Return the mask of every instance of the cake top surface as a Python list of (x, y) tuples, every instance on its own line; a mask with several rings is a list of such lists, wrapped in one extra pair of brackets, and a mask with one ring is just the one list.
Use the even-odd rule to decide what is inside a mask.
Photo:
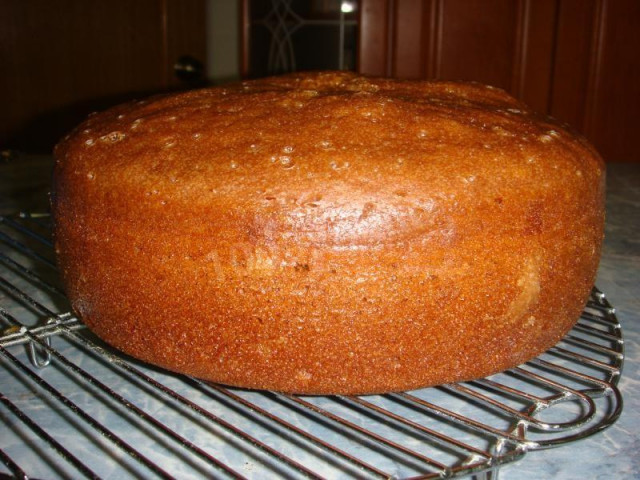
[[(364, 217), (363, 229), (384, 223), (387, 215), (433, 210), (439, 198), (482, 192), (498, 198), (504, 188), (519, 187), (531, 190), (562, 182), (593, 182), (602, 172), (602, 161), (592, 148), (581, 138), (553, 120), (538, 115), (501, 90), (473, 83), (434, 81), (405, 81), (364, 77), (345, 72), (317, 72), (276, 77), (158, 97), (119, 106), (91, 116), (56, 147), (57, 172), (78, 177), (74, 188), (84, 188), (87, 195), (113, 196), (122, 184), (127, 186), (126, 208), (135, 210), (139, 206), (163, 208), (171, 204), (188, 202), (192, 207), (217, 205), (229, 211), (256, 211), (272, 214), (286, 210), (288, 222), (316, 222), (303, 228), (313, 229), (331, 219), (336, 223)], [(321, 210), (321, 218), (309, 214)]]

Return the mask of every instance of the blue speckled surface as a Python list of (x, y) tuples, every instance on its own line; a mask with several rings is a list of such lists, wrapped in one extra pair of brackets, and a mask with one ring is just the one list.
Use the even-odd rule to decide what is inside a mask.
[[(607, 224), (605, 244), (597, 284), (617, 310), (617, 314), (623, 328), (626, 355), (624, 371), (619, 386), (623, 394), (625, 406), (621, 417), (616, 424), (603, 432), (580, 442), (550, 450), (531, 452), (515, 463), (503, 466), (498, 476), (502, 479), (615, 479), (640, 478), (640, 258), (640, 165), (627, 165), (619, 164), (608, 166)], [(37, 159), (28, 157), (18, 159), (6, 165), (0, 165), (0, 213), (5, 213), (19, 209), (34, 210), (41, 209), (46, 199), (51, 161), (46, 158)]]

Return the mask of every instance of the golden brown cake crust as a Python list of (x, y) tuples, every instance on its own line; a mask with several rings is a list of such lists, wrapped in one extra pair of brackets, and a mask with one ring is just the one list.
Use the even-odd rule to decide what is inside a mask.
[(575, 323), (594, 282), (603, 232), (604, 167), (600, 158), (586, 142), (556, 122), (536, 115), (501, 90), (468, 83), (403, 81), (367, 78), (348, 73), (325, 72), (286, 76), (156, 98), (121, 106), (91, 117), (57, 146), (52, 203), (59, 265), (74, 309), (97, 335), (126, 353), (169, 369), (226, 384), (303, 393), (363, 393), (402, 390), (480, 377), (520, 364), (555, 344)]

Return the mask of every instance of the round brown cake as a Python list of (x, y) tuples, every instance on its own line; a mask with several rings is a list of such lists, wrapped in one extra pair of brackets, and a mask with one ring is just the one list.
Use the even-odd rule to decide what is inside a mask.
[(594, 283), (603, 233), (604, 163), (583, 139), (551, 119), (537, 115), (499, 89), (468, 83), (413, 81), (366, 78), (349, 73), (323, 72), (278, 77), (148, 99), (93, 115), (57, 146), (52, 202), (56, 250), (62, 275), (73, 309), (99, 337), (128, 354), (167, 369), (234, 386), (313, 394), (346, 394), (397, 391), (482, 377), (519, 364), (553, 346), (576, 322)]

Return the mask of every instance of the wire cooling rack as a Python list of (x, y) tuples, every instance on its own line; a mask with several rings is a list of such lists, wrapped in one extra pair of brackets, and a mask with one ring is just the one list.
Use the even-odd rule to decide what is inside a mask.
[(541, 356), (514, 369), (480, 380), (388, 395), (307, 397), (227, 388), (178, 375), (169, 374), (114, 352), (91, 334), (71, 312), (57, 279), (48, 215), (23, 214), (0, 219), (0, 477), (23, 478), (274, 478), (444, 478), (465, 477), (496, 479), (500, 466), (520, 459), (530, 451), (563, 445), (599, 432), (616, 421), (623, 407), (617, 386), (623, 363), (622, 333), (614, 310), (600, 291), (594, 290), (577, 325), (560, 343)]

